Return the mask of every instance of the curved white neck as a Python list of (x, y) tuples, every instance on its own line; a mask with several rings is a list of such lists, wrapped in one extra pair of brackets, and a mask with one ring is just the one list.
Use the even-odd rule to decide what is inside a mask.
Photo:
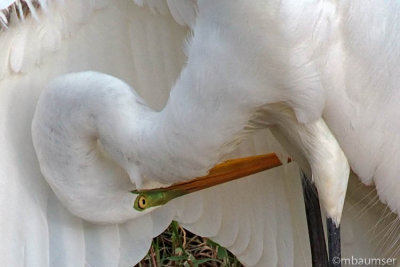
[[(33, 137), (42, 171), (47, 180), (63, 203), (75, 214), (90, 221), (105, 222), (121, 222), (140, 215), (132, 209), (134, 197), (129, 191), (135, 188), (154, 186), (154, 181), (167, 184), (204, 175), (220, 158), (223, 154), (235, 147), (250, 117), (250, 111), (246, 117), (243, 107), (247, 102), (232, 101), (220, 98), (218, 93), (207, 98), (195, 98), (193, 87), (199, 82), (188, 72), (184, 71), (172, 93), (166, 107), (160, 112), (155, 112), (146, 106), (125, 83), (108, 75), (91, 72), (72, 74), (61, 78), (51, 85), (52, 89), (45, 92), (39, 102), (33, 125)], [(111, 162), (107, 157), (113, 158)]]

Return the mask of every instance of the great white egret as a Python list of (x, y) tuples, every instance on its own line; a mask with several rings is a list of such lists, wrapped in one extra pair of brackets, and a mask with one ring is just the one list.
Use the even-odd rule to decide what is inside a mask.
[[(151, 238), (160, 233), (174, 217), (192, 231), (210, 237), (227, 247), (246, 265), (275, 266), (309, 266), (304, 223), (303, 207), (297, 199), (299, 183), (288, 174), (298, 172), (292, 165), (273, 170), (250, 181), (238, 181), (173, 201), (162, 208), (130, 220), (138, 214), (133, 210), (109, 209), (109, 202), (88, 203), (87, 199), (67, 198), (65, 183), (58, 189), (57, 178), (76, 174), (64, 164), (74, 164), (97, 181), (85, 180), (91, 186), (67, 191), (78, 196), (100, 185), (105, 196), (113, 188), (129, 189), (135, 186), (155, 187), (141, 176), (168, 183), (185, 178), (202, 175), (243, 137), (244, 131), (266, 124), (278, 125), (274, 128), (287, 148), (298, 147), (290, 153), (305, 155), (308, 162), (300, 162), (306, 170), (309, 162), (327, 214), (340, 220), (347, 174), (347, 165), (342, 148), (352, 168), (365, 183), (375, 182), (380, 198), (397, 212), (395, 176), (396, 164), (389, 164), (398, 157), (396, 133), (388, 125), (396, 129), (396, 76), (397, 53), (394, 46), (398, 12), (397, 3), (372, 1), (366, 5), (361, 1), (342, 3), (296, 1), (256, 1), (249, 6), (241, 2), (221, 1), (212, 5), (205, 0), (199, 7), (197, 21), (194, 1), (147, 1), (148, 8), (139, 7), (127, 0), (113, 1), (73, 1), (18, 1), (1, 14), (0, 19), (5, 29), (0, 35), (1, 59), (1, 120), (5, 130), (1, 132), (2, 198), (0, 209), (2, 216), (0, 232), (4, 242), (0, 247), (4, 265), (55, 266), (129, 266), (141, 259), (148, 249)], [(188, 29), (175, 22), (197, 28), (187, 47), (189, 61), (175, 86), (170, 102), (158, 118), (160, 128), (139, 128), (124, 125), (121, 117), (109, 112), (103, 114), (115, 129), (102, 129), (105, 133), (118, 130), (118, 138), (101, 135), (100, 143), (92, 142), (93, 152), (89, 149), (70, 161), (46, 152), (46, 145), (53, 141), (49, 132), (74, 128), (73, 124), (67, 125), (40, 123), (48, 128), (35, 127), (33, 132), (44, 174), (63, 203), (78, 216), (94, 221), (121, 223), (108, 225), (92, 225), (70, 214), (57, 199), (42, 176), (32, 144), (30, 127), (39, 94), (52, 78), (68, 72), (94, 70), (112, 74), (132, 85), (151, 106), (160, 110), (185, 60), (182, 48)], [(64, 101), (49, 89), (37, 112), (47, 119), (67, 116), (69, 122), (82, 119), (79, 130), (90, 130), (98, 112), (80, 118), (79, 109), (98, 111), (121, 107), (136, 109), (153, 115), (132, 92), (127, 84), (109, 76), (88, 72), (68, 78), (60, 78), (52, 86), (68, 88), (61, 96), (75, 98), (73, 102)], [(369, 227), (349, 220), (349, 234), (345, 235), (344, 250), (348, 255), (371, 256), (374, 246), (356, 235)], [(264, 133), (253, 141), (241, 146), (242, 153), (249, 154), (266, 149), (271, 142)], [(77, 142), (64, 143), (59, 152), (87, 149), (80, 136), (72, 134)], [(99, 107), (78, 95), (83, 92), (109, 95)], [(267, 107), (268, 119), (258, 112), (253, 124), (247, 124), (254, 108), (264, 104), (277, 103)], [(319, 151), (312, 146), (318, 134), (325, 143)], [(144, 145), (136, 139), (141, 136), (160, 137)], [(167, 126), (162, 123), (177, 117), (186, 122)], [(337, 184), (337, 190), (331, 193), (324, 182)], [(369, 211), (368, 220), (377, 221), (378, 214)], [(125, 135), (138, 129), (143, 129), (145, 134)], [(6, 8), (14, 1), (1, 1), (0, 7)], [(98, 163), (99, 169), (87, 169), (88, 164)], [(136, 120), (131, 113), (121, 110), (123, 115)], [(109, 160), (99, 151), (104, 151), (117, 162)], [(366, 24), (371, 28), (367, 34), (362, 29)], [(220, 94), (210, 94), (216, 87), (220, 89)], [(329, 130), (320, 118), (322, 111)], [(132, 101), (132, 106), (123, 106), (125, 101)], [(212, 61), (203, 63), (204, 54)], [(273, 150), (282, 151), (275, 142)], [(226, 27), (214, 28), (216, 22)], [(213, 138), (206, 137), (213, 128)], [(214, 88), (205, 85), (212, 80)], [(126, 144), (136, 142), (134, 149)], [(336, 157), (327, 158), (333, 150)], [(113, 105), (112, 101), (121, 101), (120, 105)], [(98, 194), (98, 200), (108, 199)], [(230, 104), (221, 108), (220, 102)], [(164, 14), (153, 14), (150, 9)], [(53, 169), (55, 161), (59, 169)], [(366, 153), (373, 148), (375, 153)]]

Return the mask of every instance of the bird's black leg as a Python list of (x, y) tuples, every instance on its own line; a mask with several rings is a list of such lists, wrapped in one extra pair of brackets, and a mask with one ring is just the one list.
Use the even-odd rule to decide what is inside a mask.
[(305, 175), (302, 171), (302, 180), (303, 194), (305, 205), (306, 214), (309, 236), (311, 249), (312, 259), (312, 267), (328, 267), (328, 259), (325, 240), (325, 236), (323, 227), (317, 189)]
[(332, 220), (333, 219), (329, 218), (327, 220), (328, 248), (329, 252), (329, 266), (332, 267), (340, 267), (341, 265), (341, 253), (340, 232), (340, 225), (338, 228), (336, 225)]

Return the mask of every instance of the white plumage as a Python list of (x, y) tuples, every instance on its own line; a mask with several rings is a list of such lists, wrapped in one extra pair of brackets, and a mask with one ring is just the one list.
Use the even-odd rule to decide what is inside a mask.
[[(326, 165), (311, 166), (318, 187), (318, 177), (315, 170), (346, 177), (346, 159), (340, 159), (341, 168), (328, 169), (331, 165), (326, 156), (332, 151), (341, 152), (329, 130), (335, 134), (354, 171), (366, 182), (374, 181), (378, 187), (379, 197), (397, 211), (395, 178), (396, 164), (391, 164), (396, 158), (396, 102), (397, 98), (395, 36), (398, 7), (396, 2), (377, 3), (371, 0), (361, 13), (362, 1), (349, 4), (333, 4), (326, 1), (286, 1), (280, 4), (274, 1), (255, 1), (251, 6), (237, 1), (204, 2), (198, 6), (199, 16), (195, 24), (195, 2), (148, 1), (149, 8), (166, 15), (155, 14), (128, 1), (73, 1), (63, 3), (48, 1), (46, 13), (37, 8), (37, 22), (29, 15), (21, 22), (11, 11), (7, 29), (0, 34), (0, 51), (7, 51), (0, 59), (0, 120), (2, 124), (0, 139), (2, 150), (0, 154), (1, 174), (0, 234), (5, 242), (0, 247), (0, 255), (7, 266), (117, 266), (129, 266), (139, 261), (147, 251), (152, 237), (160, 233), (174, 217), (194, 233), (211, 237), (232, 251), (245, 265), (278, 266), (309, 266), (309, 252), (304, 243), (307, 239), (296, 167), (287, 166), (261, 174), (256, 179), (237, 181), (178, 199), (155, 211), (121, 224), (93, 225), (75, 217), (58, 201), (42, 176), (32, 144), (30, 126), (38, 97), (47, 83), (59, 74), (89, 70), (101, 71), (122, 79), (135, 88), (152, 107), (159, 109), (163, 106), (184, 62), (183, 43), (188, 33), (187, 28), (180, 26), (167, 14), (169, 10), (178, 23), (193, 26), (194, 34), (186, 50), (189, 61), (175, 86), (161, 121), (173, 121), (174, 116), (187, 124), (167, 125), (153, 135), (160, 138), (169, 138), (169, 142), (145, 143), (139, 159), (143, 161), (139, 172), (165, 183), (202, 174), (234, 147), (237, 140), (244, 137), (248, 127), (280, 123), (274, 130), (284, 136), (284, 141), (311, 152), (305, 155), (307, 162)], [(103, 148), (121, 165), (96, 156), (89, 160), (100, 160), (102, 169), (94, 170), (105, 183), (90, 182), (92, 187), (110, 182), (127, 189), (131, 184), (121, 166), (137, 186), (142, 182), (133, 166), (124, 161), (133, 149), (125, 144), (127, 136), (103, 140)], [(95, 217), (93, 208), (106, 209), (108, 203), (73, 205), (57, 187), (55, 171), (71, 170), (61, 163), (81, 163), (79, 158), (59, 162), (55, 169), (46, 169), (46, 163), (57, 158), (48, 158), (38, 150), (38, 157), (43, 172), (55, 192), (73, 213), (91, 221), (127, 220), (111, 213), (105, 218)], [(356, 233), (374, 226), (353, 217), (347, 218), (344, 213), (344, 254), (375, 255), (367, 236), (360, 237)], [(37, 107), (54, 122), (66, 104), (71, 111), (67, 115), (79, 120), (79, 108), (88, 111), (87, 97), (71, 101), (79, 106), (69, 105), (58, 98)], [(281, 150), (266, 132), (260, 132), (250, 141), (245, 141), (235, 153), (250, 154)], [(322, 200), (329, 213), (340, 219), (341, 204), (335, 196), (343, 196), (345, 179), (338, 183), (338, 195), (322, 192)], [(308, 143), (314, 140), (296, 136), (301, 131), (319, 134), (332, 145), (327, 149), (318, 150)], [(33, 126), (34, 144), (51, 145), (50, 134), (46, 135), (46, 127)], [(265, 108), (248, 124), (253, 111), (266, 104), (284, 102), (295, 111), (295, 117), (280, 105)], [(108, 84), (92, 73), (89, 78), (73, 79), (67, 89), (81, 90), (75, 84), (92, 79), (94, 83)], [(365, 217), (374, 222), (380, 217), (372, 209)], [(125, 126), (122, 119), (110, 117), (110, 121)], [(215, 139), (204, 138), (212, 127)], [(157, 151), (164, 151), (168, 157), (155, 157)], [(81, 136), (76, 136), (72, 146), (79, 144)], [(329, 127), (319, 118), (322, 112)], [(58, 125), (63, 130), (69, 130), (69, 125)], [(120, 173), (122, 184), (118, 183), (116, 172)], [(364, 25), (369, 25), (370, 31), (362, 31)], [(165, 170), (153, 166), (169, 166)], [(106, 171), (116, 179), (105, 176)], [(116, 147), (125, 151), (112, 151)], [(371, 146), (377, 154), (369, 152)], [(89, 83), (82, 83), (90, 89)]]

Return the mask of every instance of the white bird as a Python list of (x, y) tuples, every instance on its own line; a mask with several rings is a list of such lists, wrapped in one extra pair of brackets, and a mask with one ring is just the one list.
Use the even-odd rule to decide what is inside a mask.
[[(129, 191), (134, 188), (153, 187), (202, 175), (235, 148), (249, 134), (259, 128), (270, 126), (288, 151), (313, 177), (328, 216), (340, 221), (348, 174), (347, 158), (353, 171), (367, 184), (375, 182), (381, 200), (397, 213), (400, 205), (396, 195), (396, 149), (400, 144), (396, 135), (397, 101), (400, 92), (396, 89), (398, 55), (396, 50), (397, 16), (400, 9), (395, 2), (363, 2), (341, 3), (297, 1), (255, 1), (250, 5), (242, 1), (196, 2), (188, 1), (147, 1), (148, 8), (140, 7), (129, 1), (72, 1), (18, 1), (0, 15), (5, 30), (0, 33), (0, 49), (5, 52), (0, 61), (1, 137), (2, 191), (0, 231), (4, 244), (0, 246), (1, 261), (8, 266), (132, 266), (144, 256), (153, 237), (159, 234), (174, 217), (193, 232), (212, 238), (232, 251), (245, 265), (276, 266), (309, 266), (309, 251), (303, 244), (307, 239), (298, 181), (290, 177), (299, 175), (295, 166), (287, 166), (269, 171), (256, 178), (237, 181), (175, 200), (163, 207), (144, 214), (131, 209), (134, 198)], [(367, 242), (368, 236), (357, 236), (374, 225), (350, 217), (346, 228), (346, 210), (342, 223), (345, 230), (343, 252), (357, 256), (373, 256), (374, 245)], [(238, 148), (245, 154), (282, 150), (265, 131)], [(101, 71), (121, 79), (95, 72), (72, 74), (58, 78), (44, 89), (50, 80), (62, 74), (85, 70)], [(160, 110), (173, 87), (167, 104), (159, 113), (148, 108), (132, 87), (153, 107)], [(378, 222), (380, 213), (370, 208), (365, 221)], [(186, 45), (187, 63), (181, 47), (190, 30), (191, 34)], [(12, 1), (1, 1), (0, 7), (8, 7)]]

